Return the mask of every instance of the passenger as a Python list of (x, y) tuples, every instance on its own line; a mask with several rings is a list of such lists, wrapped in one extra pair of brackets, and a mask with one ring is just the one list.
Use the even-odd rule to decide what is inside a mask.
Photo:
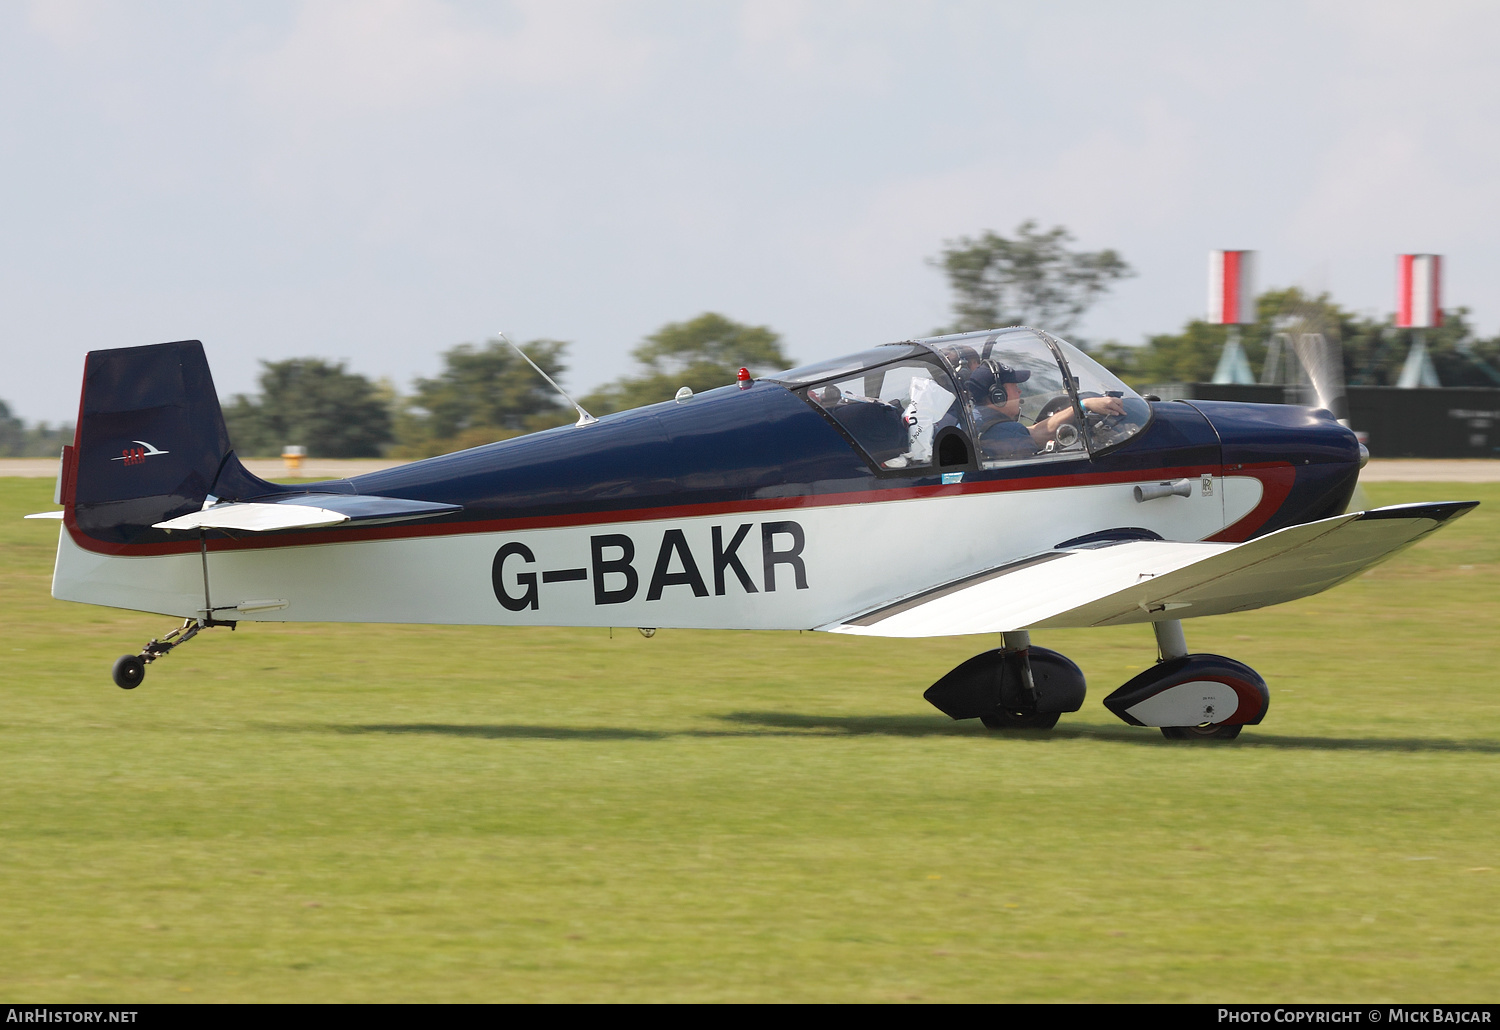
[(961, 344), (955, 344), (944, 348), (942, 354), (961, 383), (982, 363), (979, 354), (974, 348)]
[(909, 449), (909, 435), (900, 400), (885, 402), (875, 398), (844, 391), (836, 384), (808, 389), (807, 397), (826, 410), (860, 445), (876, 462), (888, 467), (904, 467), (906, 463), (890, 464)]
[(808, 396), (825, 408), (832, 408), (843, 401), (841, 392), (837, 386), (829, 385), (821, 389), (815, 388), (809, 391)]
[[(1021, 392), (1019, 384), (1027, 381), (1031, 374), (1029, 370), (1017, 369), (996, 360), (981, 361), (969, 374), (963, 385), (973, 402), (981, 450), (986, 458), (1005, 460), (1036, 454), (1055, 438), (1060, 427), (1076, 420), (1076, 410), (1071, 403), (1029, 426), (1020, 423)], [(1104, 415), (1125, 415), (1124, 402), (1118, 397), (1086, 397), (1080, 402), (1086, 411)]]

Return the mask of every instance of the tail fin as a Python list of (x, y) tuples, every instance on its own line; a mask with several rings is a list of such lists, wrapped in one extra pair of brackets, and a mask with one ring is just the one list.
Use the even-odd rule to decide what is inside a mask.
[(124, 544), (158, 532), (149, 529), (153, 523), (199, 509), (210, 494), (229, 499), (276, 492), (282, 489), (249, 474), (234, 455), (202, 345), (198, 340), (91, 352), (87, 355), (80, 411), (72, 453), (66, 456), (62, 500), (72, 507), (78, 529), (97, 539)]

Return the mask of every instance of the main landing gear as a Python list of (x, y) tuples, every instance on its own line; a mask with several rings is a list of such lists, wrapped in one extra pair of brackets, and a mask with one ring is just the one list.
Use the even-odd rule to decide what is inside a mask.
[[(1261, 723), (1269, 704), (1269, 692), (1263, 679), (1246, 665), (1223, 656), (1188, 653), (1180, 620), (1153, 622), (1160, 655), (1158, 663), (1127, 682), (1104, 699), (1105, 706), (1129, 725), (1159, 727), (1166, 739), (1196, 741), (1231, 740), (1238, 736), (1243, 726)], [(954, 719), (978, 718), (989, 728), (999, 730), (1049, 730), (1055, 726), (1061, 714), (1079, 710), (1085, 695), (1084, 676), (1076, 664), (1056, 652), (1031, 645), (1027, 632), (1003, 634), (1003, 647), (975, 656), (946, 675), (926, 691), (923, 697)]]
[(233, 621), (218, 620), (208, 617), (185, 619), (182, 625), (159, 639), (154, 638), (145, 645), (138, 654), (121, 656), (113, 665), (112, 677), (116, 685), (123, 689), (130, 690), (140, 685), (144, 678), (147, 665), (190, 640), (203, 629), (226, 626), (233, 630), (237, 624)]
[(1031, 645), (1028, 632), (1004, 633), (1002, 647), (973, 657), (932, 685), (923, 697), (953, 719), (979, 718), (988, 728), (1005, 730), (1051, 730), (1062, 713), (1079, 710), (1085, 697), (1084, 676), (1076, 664), (1057, 652)]

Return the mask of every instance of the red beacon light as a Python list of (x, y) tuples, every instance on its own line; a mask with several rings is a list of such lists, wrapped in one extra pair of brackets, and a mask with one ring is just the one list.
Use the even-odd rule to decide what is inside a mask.
[(736, 378), (737, 383), (740, 389), (748, 389), (751, 385), (751, 374), (747, 368), (742, 367), (738, 371)]

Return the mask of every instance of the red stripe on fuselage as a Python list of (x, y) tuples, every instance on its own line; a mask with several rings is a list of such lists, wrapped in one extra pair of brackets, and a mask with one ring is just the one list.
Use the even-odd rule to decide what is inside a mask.
[(1263, 491), (1261, 500), (1252, 511), (1222, 531), (1208, 538), (1208, 542), (1222, 542), (1237, 543), (1247, 540), (1271, 519), (1290, 493), (1295, 482), (1296, 470), (1290, 463), (1269, 463), (1262, 465), (1244, 466), (1231, 472), (1227, 469), (1224, 475), (1247, 475), (1257, 479), (1262, 483)]
[[(509, 518), (291, 532), (237, 539), (219, 538), (207, 541), (210, 551), (307, 546), (347, 542), (519, 531), (771, 511), (1083, 486), (1221, 474), (1219, 466), (1201, 465), (1170, 468), (1144, 469), (993, 480), (959, 484), (907, 487), (753, 500), (693, 504)], [(1296, 471), (1286, 462), (1237, 468), (1234, 473), (1258, 477), (1266, 487), (1260, 504), (1247, 516), (1210, 540), (1243, 540), (1266, 522), (1289, 492)], [(65, 523), (77, 546), (94, 553), (135, 557), (191, 553), (200, 549), (196, 536), (170, 543), (120, 544), (93, 539), (78, 528), (72, 506), (67, 507)], [(1242, 536), (1228, 536), (1244, 527)]]

